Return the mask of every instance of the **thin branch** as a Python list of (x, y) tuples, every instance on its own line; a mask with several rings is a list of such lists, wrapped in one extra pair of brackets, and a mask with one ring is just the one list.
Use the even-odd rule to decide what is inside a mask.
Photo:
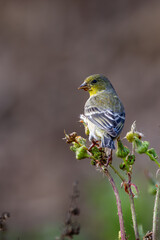
[(152, 232), (153, 230), (153, 234), (152, 236), (153, 240), (159, 240), (160, 238), (160, 233), (159, 224), (158, 224), (160, 215), (159, 213), (160, 197), (160, 186), (158, 183), (157, 189), (155, 201), (154, 207), (153, 218), (153, 227)]
[(133, 226), (135, 234), (135, 236), (136, 240), (140, 240), (139, 235), (137, 222), (136, 217), (136, 215), (134, 203), (134, 199), (133, 194), (131, 188), (131, 175), (128, 173), (129, 182), (128, 183), (129, 196), (131, 208), (131, 212), (132, 216)]
[(122, 182), (126, 182), (125, 178), (117, 171), (117, 168), (116, 170), (112, 164), (109, 164), (109, 165), (112, 169), (119, 177), (122, 181)]
[(104, 170), (103, 168), (103, 170), (107, 177), (109, 181), (112, 186), (116, 199), (118, 212), (119, 220), (120, 228), (121, 236), (121, 240), (126, 240), (126, 238), (124, 224), (122, 210), (120, 197), (118, 191), (118, 190), (114, 181), (111, 175), (107, 169), (106, 167)]

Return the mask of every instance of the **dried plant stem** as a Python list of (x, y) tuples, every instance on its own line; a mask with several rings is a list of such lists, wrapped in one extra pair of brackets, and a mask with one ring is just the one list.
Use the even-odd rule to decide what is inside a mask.
[(160, 215), (159, 213), (160, 197), (160, 186), (158, 183), (157, 189), (155, 201), (154, 207), (153, 218), (153, 227), (152, 232), (153, 230), (153, 234), (152, 236), (153, 240), (158, 240), (160, 239), (160, 235), (159, 222)]
[(123, 216), (122, 211), (121, 202), (117, 188), (113, 179), (111, 175), (107, 169), (105, 169), (107, 168), (103, 169), (109, 181), (112, 186), (116, 199), (118, 212), (119, 220), (120, 228), (121, 236), (121, 240), (126, 240), (124, 225)]
[(132, 194), (129, 194), (130, 203), (131, 207), (132, 218), (135, 235), (136, 239), (137, 240), (141, 239), (139, 237), (137, 222), (136, 219), (135, 207), (134, 204), (134, 200)]
[(136, 240), (140, 240), (138, 229), (136, 217), (136, 215), (134, 203), (134, 199), (133, 194), (131, 188), (131, 176), (128, 172), (129, 183), (128, 181), (129, 188), (128, 186), (129, 194), (129, 195), (131, 210), (132, 217), (134, 232), (135, 232), (135, 236)]

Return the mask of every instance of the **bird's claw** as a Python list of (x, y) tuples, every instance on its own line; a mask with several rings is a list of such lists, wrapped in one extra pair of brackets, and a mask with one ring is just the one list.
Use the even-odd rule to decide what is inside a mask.
[(99, 146), (98, 142), (93, 140), (92, 139), (92, 143), (88, 149), (88, 151), (91, 151), (92, 148), (97, 145), (98, 146)]

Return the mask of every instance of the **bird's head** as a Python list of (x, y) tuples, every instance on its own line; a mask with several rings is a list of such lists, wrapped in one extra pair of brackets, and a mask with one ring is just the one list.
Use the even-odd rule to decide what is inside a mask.
[(92, 75), (86, 78), (83, 83), (82, 83), (78, 89), (84, 89), (84, 90), (89, 92), (90, 96), (91, 96), (99, 92), (100, 91), (107, 89), (113, 88), (110, 82), (104, 75), (99, 74), (96, 74)]

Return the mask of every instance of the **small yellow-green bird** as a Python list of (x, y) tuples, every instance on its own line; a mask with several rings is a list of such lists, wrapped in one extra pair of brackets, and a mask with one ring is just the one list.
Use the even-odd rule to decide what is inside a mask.
[(95, 74), (86, 78), (79, 88), (89, 92), (90, 96), (88, 100), (86, 101), (84, 109), (84, 115), (79, 116), (87, 126), (89, 130), (89, 140), (93, 142), (100, 141), (101, 143), (101, 147), (104, 148), (115, 149), (114, 141), (119, 135), (124, 125), (125, 119), (125, 111), (123, 105), (108, 78), (103, 75), (99, 74)]

